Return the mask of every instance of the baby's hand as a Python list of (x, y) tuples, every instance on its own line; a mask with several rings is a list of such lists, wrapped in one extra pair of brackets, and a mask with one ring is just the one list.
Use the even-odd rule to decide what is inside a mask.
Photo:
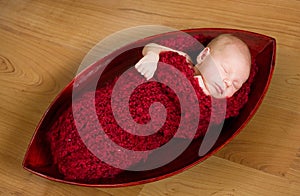
[(154, 75), (155, 72), (157, 68), (157, 66), (159, 59), (159, 54), (158, 54), (154, 52), (148, 52), (141, 60), (136, 63), (135, 67), (140, 74), (144, 76), (147, 80), (151, 79)]

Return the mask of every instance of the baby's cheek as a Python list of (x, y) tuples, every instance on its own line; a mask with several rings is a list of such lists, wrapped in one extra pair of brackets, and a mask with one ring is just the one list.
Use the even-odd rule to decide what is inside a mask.
[(230, 87), (228, 89), (227, 87), (226, 93), (226, 97), (231, 97), (236, 91), (234, 88)]

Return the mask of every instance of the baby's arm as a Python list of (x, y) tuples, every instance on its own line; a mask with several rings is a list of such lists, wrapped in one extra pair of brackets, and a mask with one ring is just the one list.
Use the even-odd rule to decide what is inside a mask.
[(167, 47), (157, 44), (153, 43), (150, 43), (146, 45), (143, 49), (142, 53), (144, 56), (148, 54), (146, 53), (152, 52), (158, 54), (161, 52), (168, 51), (176, 52), (181, 55), (186, 57), (190, 58), (187, 54), (181, 51), (175, 50), (171, 48)]
[(191, 58), (185, 53), (184, 52), (175, 50), (158, 44), (152, 43), (148, 43), (143, 49), (142, 53), (144, 56), (135, 66), (135, 67), (139, 73), (140, 73), (148, 80), (152, 78), (157, 68), (157, 66), (159, 59), (159, 55), (161, 52), (168, 51), (176, 52), (181, 55), (186, 57), (187, 61), (190, 61), (191, 63)]

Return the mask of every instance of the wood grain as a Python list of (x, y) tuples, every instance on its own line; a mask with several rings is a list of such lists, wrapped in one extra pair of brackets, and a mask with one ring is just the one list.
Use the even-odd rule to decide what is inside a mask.
[[(300, 189), (300, 57), (300, 2), (295, 0), (261, 1), (256, 0), (246, 1), (237, 0), (229, 1), (178, 1), (138, 1), (128, 0), (120, 1), (112, 0), (108, 1), (80, 0), (76, 1), (16, 0), (0, 0), (0, 167), (0, 195), (300, 195)], [(181, 29), (208, 27), (218, 27), (244, 29), (275, 37), (277, 41), (277, 55), (275, 72), (267, 95), (255, 116), (239, 135), (214, 156), (193, 168), (175, 176), (156, 182), (138, 186), (110, 189), (88, 188), (56, 183), (33, 175), (23, 169), (21, 165), (26, 150), (35, 128), (48, 106), (55, 97), (74, 76), (85, 54), (99, 41), (113, 33), (127, 28), (148, 24), (161, 25)]]

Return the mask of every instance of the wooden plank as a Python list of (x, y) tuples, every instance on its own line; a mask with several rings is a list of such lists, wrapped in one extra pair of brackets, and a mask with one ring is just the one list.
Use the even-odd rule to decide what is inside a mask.
[(288, 195), (299, 195), (300, 191), (300, 184), (295, 182), (290, 182), (286, 179), (282, 177), (278, 177), (261, 171), (244, 166), (240, 164), (235, 164), (227, 160), (216, 157), (211, 157), (211, 158), (191, 169), (180, 174), (164, 180), (145, 185), (140, 195), (215, 195)]
[[(191, 0), (149, 1), (117, 0), (105, 1), (84, 0), (72, 1), (49, 1), (43, 0), (29, 1), (15, 0), (17, 1), (0, 0), (0, 167), (0, 195), (144, 195), (219, 195), (300, 195), (300, 169), (300, 123), (300, 90), (300, 46), (300, 2), (295, 0), (261, 1), (256, 0), (246, 1), (235, 0), (229, 1), (195, 1)], [(102, 189), (79, 187), (53, 182), (31, 174), (23, 169), (21, 165), (26, 149), (35, 128), (46, 109), (54, 98), (74, 76), (85, 54), (99, 41), (113, 33), (123, 29), (146, 24), (157, 24), (179, 29), (206, 27), (219, 27), (243, 29), (268, 35), (276, 38), (278, 49), (274, 76), (265, 100), (255, 116), (237, 138), (223, 148), (219, 153), (193, 168), (173, 177), (150, 184), (113, 189)]]

